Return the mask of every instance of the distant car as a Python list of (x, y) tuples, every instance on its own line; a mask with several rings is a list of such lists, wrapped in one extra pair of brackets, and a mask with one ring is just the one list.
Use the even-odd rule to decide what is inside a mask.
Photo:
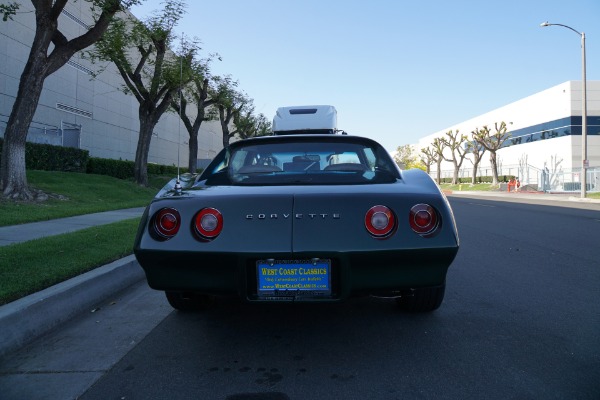
[(205, 307), (215, 295), (236, 295), (248, 302), (276, 302), (281, 301), (334, 302), (356, 295), (395, 297), (399, 306), (406, 311), (425, 312), (437, 309), (443, 300), (447, 270), (458, 252), (459, 242), (453, 215), (449, 203), (429, 176), (421, 170), (401, 171), (382, 146), (370, 139), (345, 135), (318, 135), (263, 136), (236, 142), (221, 152), (200, 176), (185, 176), (178, 188), (174, 180), (162, 190), (145, 210), (135, 242), (134, 251), (151, 288), (164, 291), (171, 306), (182, 311)]

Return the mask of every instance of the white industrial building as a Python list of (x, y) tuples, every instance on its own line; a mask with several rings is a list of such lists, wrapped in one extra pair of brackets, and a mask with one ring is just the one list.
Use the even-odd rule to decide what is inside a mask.
[[(553, 190), (577, 190), (582, 164), (582, 81), (569, 81), (489, 112), (439, 131), (420, 140), (417, 146), (417, 150), (430, 146), (436, 137), (441, 137), (450, 130), (459, 132), (470, 137), (471, 132), (486, 125), (494, 132), (494, 123), (506, 122), (510, 136), (501, 149), (497, 152), (500, 175), (517, 175), (523, 183), (538, 185), (542, 171), (547, 170)], [(589, 162), (587, 182), (593, 191), (600, 191), (600, 81), (587, 81), (587, 158)], [(478, 176), (491, 176), (489, 152), (486, 152), (478, 169)], [(471, 177), (473, 166), (469, 159), (473, 156), (467, 156), (460, 171), (460, 177)], [(442, 177), (452, 177), (454, 169), (452, 163), (444, 161), (441, 166)], [(431, 165), (431, 175), (437, 177), (436, 164)], [(446, 149), (446, 157), (451, 158), (450, 149)]]
[[(76, 55), (64, 66), (45, 80), (44, 88), (28, 135), (28, 141), (68, 146), (88, 150), (93, 157), (134, 160), (138, 138), (138, 103), (134, 96), (122, 93), (123, 81), (115, 66), (111, 64), (95, 78), (92, 74), (102, 70), (101, 65), (95, 65)], [(0, 127), (0, 137), (4, 136), (6, 125), (17, 93), (20, 77), (26, 63), (35, 32), (35, 14), (31, 2), (19, 1), (20, 9), (12, 21), (0, 22)], [(173, 165), (187, 166), (188, 154), (188, 133), (176, 114), (169, 112), (164, 114), (155, 128), (148, 159), (150, 163)], [(59, 19), (59, 28), (69, 39), (84, 33), (93, 22), (89, 2), (69, 2)], [(204, 122), (199, 133), (199, 162), (212, 159), (222, 147), (222, 134), (219, 122)], [(191, 106), (187, 113), (194, 115)]]

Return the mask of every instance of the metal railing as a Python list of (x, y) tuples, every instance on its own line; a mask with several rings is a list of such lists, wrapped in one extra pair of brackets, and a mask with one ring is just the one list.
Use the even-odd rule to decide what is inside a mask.
[[(581, 192), (581, 168), (568, 171), (562, 171), (552, 174), (542, 170), (539, 181), (543, 183), (540, 186), (540, 191), (551, 192)], [(600, 192), (600, 167), (586, 169), (586, 192)]]
[[(80, 148), (81, 134), (81, 125), (68, 123), (61, 120), (61, 127), (33, 121), (30, 125), (27, 136), (27, 141), (32, 143), (47, 144), (65, 147)], [(6, 128), (7, 123), (5, 116), (0, 116), (5, 118), (0, 119), (0, 138), (3, 138)]]
[[(514, 176), (519, 178), (522, 187), (527, 187), (529, 190), (551, 192), (577, 192), (581, 191), (581, 169), (563, 170), (562, 168), (558, 168), (551, 170), (546, 167), (540, 169), (530, 165), (507, 165), (498, 167), (498, 174), (501, 180), (503, 176)], [(586, 169), (587, 192), (600, 192), (600, 167), (595, 167)], [(473, 168), (464, 168), (459, 171), (459, 178), (472, 178)], [(492, 176), (491, 168), (478, 168), (477, 177)], [(441, 179), (453, 178), (454, 170), (441, 170)], [(433, 179), (437, 179), (437, 172), (433, 171), (429, 173)]]

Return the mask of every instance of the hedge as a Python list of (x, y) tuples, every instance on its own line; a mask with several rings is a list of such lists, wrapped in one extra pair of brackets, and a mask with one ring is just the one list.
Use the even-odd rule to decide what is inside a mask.
[[(477, 176), (476, 183), (493, 183), (493, 176)], [(499, 182), (508, 182), (516, 176), (512, 175), (499, 175), (498, 178)], [(470, 184), (472, 181), (472, 177), (460, 177), (458, 184)], [(452, 178), (441, 178), (441, 183), (450, 184), (452, 183)], [(433, 178), (435, 179), (435, 175)]]
[[(89, 151), (45, 144), (41, 144), (26, 142), (26, 169), (39, 170), (73, 172), (79, 172), (93, 174), (106, 175), (121, 179), (130, 179), (134, 177), (134, 161), (108, 159), (93, 157), (89, 157)], [(149, 174), (164, 175), (171, 175), (175, 176), (177, 173), (177, 166), (170, 166), (154, 164), (148, 164), (147, 169)], [(0, 156), (2, 151), (3, 139), (0, 137)], [(186, 168), (180, 168), (180, 173), (184, 173), (189, 170)]]
[(89, 159), (86, 172), (90, 174), (106, 175), (121, 179), (129, 179), (134, 177), (134, 161), (128, 161), (118, 160), (93, 157)]
[[(46, 144), (31, 143), (27, 142), (25, 151), (26, 163), (26, 169), (53, 171), (78, 172), (86, 172), (89, 156), (89, 152), (86, 150), (57, 146)], [(0, 138), (0, 156), (2, 152), (3, 140)]]
[[(134, 171), (135, 163), (131, 161), (97, 158), (93, 157), (89, 159), (87, 170), (86, 173), (93, 174), (107, 175), (121, 179), (129, 179), (134, 177)], [(148, 163), (147, 168), (148, 174), (159, 175), (171, 175), (175, 176), (177, 173), (177, 167)], [(180, 173), (184, 173), (189, 170), (186, 168), (180, 168)]]

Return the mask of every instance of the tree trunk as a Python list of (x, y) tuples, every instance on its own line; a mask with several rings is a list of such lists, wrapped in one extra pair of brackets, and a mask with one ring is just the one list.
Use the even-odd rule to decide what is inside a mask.
[(229, 146), (229, 144), (230, 138), (228, 133), (223, 132), (223, 143), (222, 143), (224, 148), (228, 148)]
[[(202, 93), (203, 98), (199, 99), (197, 106), (197, 114), (196, 119), (193, 125), (190, 124), (189, 117), (182, 115), (189, 134), (189, 153), (188, 166), (189, 172), (193, 174), (196, 173), (197, 168), (198, 150), (198, 136), (202, 123), (205, 118), (205, 103), (204, 99), (206, 96), (206, 90)], [(207, 80), (205, 80), (206, 87), (208, 84)]]
[(225, 111), (224, 107), (219, 106), (219, 110), (220, 122), (222, 130), (222, 140), (223, 148), (228, 148), (229, 146), (230, 134), (229, 127), (229, 123), (231, 118), (230, 115), (229, 110), (228, 108), (227, 113), (229, 115), (225, 115)]
[(191, 133), (190, 131), (189, 136), (189, 145), (188, 143), (189, 151), (189, 155), (188, 166), (189, 172), (193, 174), (196, 172), (198, 153), (198, 131)]
[(10, 199), (19, 200), (33, 200), (34, 194), (29, 190), (26, 176), (25, 155), (25, 140), (21, 140), (27, 136), (25, 135), (14, 134), (14, 130), (5, 132), (5, 140), (2, 152), (2, 182), (3, 196)]
[(497, 161), (496, 152), (494, 151), (490, 151), (490, 160), (493, 177), (493, 181), (492, 184), (496, 186), (499, 182), (497, 165)]
[(476, 158), (474, 164), (473, 162), (473, 167), (472, 180), (471, 184), (474, 185), (477, 183), (477, 169), (480, 162), (480, 158)]
[(147, 164), (149, 151), (153, 130), (156, 124), (152, 116), (150, 116), (140, 110), (139, 115), (140, 125), (140, 129), (138, 143), (136, 153), (134, 171), (135, 182), (140, 185), (147, 186), (148, 182)]
[(452, 185), (454, 185), (458, 184), (459, 178), (458, 179), (459, 171), (459, 166), (455, 160), (454, 163), (454, 167), (453, 176)]
[(1, 170), (2, 192), (5, 197), (17, 200), (31, 200), (35, 197), (28, 187), (26, 176), (25, 153), (25, 145), (29, 127), (35, 113), (42, 90), (47, 66), (44, 59), (43, 48), (32, 48), (28, 60), (21, 77), (18, 92), (7, 125), (2, 153)]
[(439, 186), (441, 183), (441, 160), (437, 162), (437, 182)]

